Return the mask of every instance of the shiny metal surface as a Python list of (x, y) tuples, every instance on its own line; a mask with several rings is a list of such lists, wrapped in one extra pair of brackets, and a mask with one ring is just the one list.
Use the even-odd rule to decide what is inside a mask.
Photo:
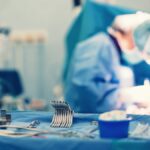
[(52, 121), (50, 125), (51, 127), (58, 128), (70, 128), (72, 126), (73, 120), (73, 112), (69, 105), (69, 104), (64, 101), (52, 101), (50, 102), (52, 106), (55, 110), (54, 117), (53, 115)]

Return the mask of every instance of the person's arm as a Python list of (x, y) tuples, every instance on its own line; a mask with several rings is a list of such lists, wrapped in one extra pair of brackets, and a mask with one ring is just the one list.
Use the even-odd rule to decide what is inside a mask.
[(117, 54), (114, 48), (110, 45), (108, 41), (102, 40), (98, 38), (92, 39), (94, 40), (84, 42), (81, 44), (79, 44), (75, 51), (74, 58), (70, 68), (67, 85), (66, 88), (65, 92), (65, 96), (66, 100), (70, 103), (74, 110), (78, 112), (85, 112), (90, 113), (95, 112), (93, 113), (114, 109), (117, 98), (117, 93), (116, 91), (119, 85), (119, 81), (117, 76), (116, 74), (118, 65)]

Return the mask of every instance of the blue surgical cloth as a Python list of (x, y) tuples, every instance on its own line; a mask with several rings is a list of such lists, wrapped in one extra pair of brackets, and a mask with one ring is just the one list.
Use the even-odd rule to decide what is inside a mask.
[[(129, 137), (129, 138), (115, 140), (113, 139), (103, 139), (99, 138), (99, 132), (97, 129), (95, 132), (91, 132), (90, 135), (95, 138), (91, 139), (82, 137), (81, 138), (72, 135), (70, 138), (70, 132), (88, 135), (91, 130), (95, 129), (96, 126), (91, 122), (96, 121), (97, 121), (99, 115), (97, 114), (74, 114), (73, 125), (71, 128), (52, 128), (50, 127), (50, 123), (52, 119), (53, 113), (45, 112), (13, 112), (12, 115), (12, 122), (11, 124), (15, 126), (16, 125), (25, 126), (32, 122), (35, 119), (40, 121), (40, 125), (37, 128), (37, 130), (42, 130), (58, 132), (60, 131), (63, 132), (68, 132), (69, 135), (66, 137), (58, 136), (51, 134), (45, 135), (47, 134), (39, 135), (40, 136), (24, 137), (20, 138), (16, 137), (14, 138), (10, 137), (0, 136), (0, 149), (3, 150), (62, 150), (60, 149), (69, 150), (93, 150), (91, 149), (98, 150), (136, 150), (149, 150), (150, 146), (150, 139), (146, 139), (138, 138), (139, 139)], [(132, 132), (138, 124), (140, 122), (144, 123), (145, 124), (150, 124), (150, 117), (145, 115), (143, 116), (131, 116), (133, 120), (136, 120), (130, 123), (131, 128), (130, 132)], [(25, 130), (21, 130), (21, 129), (17, 132), (28, 132)]]
[(120, 60), (118, 51), (109, 35), (108, 35), (104, 33), (100, 33), (82, 42), (76, 47), (74, 57), (70, 66), (69, 72), (65, 89), (65, 98), (71, 106), (75, 112), (90, 113), (98, 113), (102, 112), (109, 111), (116, 108), (118, 97), (118, 91), (120, 79), (119, 80), (118, 72), (120, 65)]
[(68, 73), (68, 69), (77, 44), (87, 39), (100, 32), (106, 32), (108, 27), (111, 25), (114, 19), (117, 15), (126, 14), (131, 14), (136, 12), (136, 11), (112, 5), (109, 5), (105, 3), (101, 3), (96, 0), (86, 0), (85, 5), (84, 5), (82, 10), (78, 17), (74, 20), (72, 24), (67, 33), (65, 41), (66, 43), (66, 53), (65, 64), (63, 74), (63, 80), (66, 81), (66, 78)]

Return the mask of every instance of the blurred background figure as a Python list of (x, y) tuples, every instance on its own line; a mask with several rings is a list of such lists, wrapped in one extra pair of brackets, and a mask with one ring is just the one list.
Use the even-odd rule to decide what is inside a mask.
[[(128, 103), (132, 104), (132, 105), (129, 106), (127, 110), (128, 113), (141, 114), (150, 114), (149, 107), (150, 109), (150, 101), (149, 103), (150, 95), (150, 91), (149, 93), (150, 87), (150, 83), (149, 79), (145, 79), (144, 85), (142, 86), (133, 87), (128, 89), (124, 89), (124, 91), (122, 92), (124, 95), (124, 99), (129, 99)], [(150, 19), (146, 20), (148, 21), (145, 21), (137, 27), (134, 33), (134, 37), (136, 45), (139, 50), (139, 52), (146, 63), (149, 64), (150, 56)], [(150, 14), (146, 14), (146, 12), (143, 17), (146, 16), (144, 17), (150, 18)], [(134, 106), (133, 103), (134, 102), (136, 103)], [(140, 15), (142, 15), (141, 13)]]
[(64, 85), (67, 76), (68, 70), (75, 48), (77, 44), (78, 43), (85, 40), (99, 32), (107, 32), (107, 28), (111, 25), (114, 19), (117, 15), (135, 13), (136, 11), (117, 6), (109, 5), (106, 3), (101, 2), (96, 0), (86, 0), (84, 4), (81, 12), (75, 20), (71, 26), (67, 33), (66, 40), (66, 55), (64, 69), (63, 77)]
[[(150, 19), (146, 14), (142, 14), (136, 13), (138, 14), (123, 15), (116, 17), (110, 28), (108, 29), (108, 33), (99, 33), (86, 40), (82, 42), (77, 46), (75, 51), (73, 60), (71, 64), (66, 85), (66, 98), (70, 104), (71, 104), (75, 111), (80, 112), (91, 113), (95, 112), (100, 113), (100, 112), (109, 111), (113, 109), (120, 109), (122, 106), (118, 103), (119, 99), (118, 90), (121, 86), (122, 80), (128, 82), (125, 78), (120, 77), (120, 69), (124, 61), (130, 64), (136, 64), (142, 61), (143, 59), (139, 49), (137, 49), (135, 44), (133, 35), (134, 31), (138, 25), (145, 21)], [(134, 84), (134, 80), (131, 79), (130, 82)], [(130, 70), (129, 75), (133, 78)], [(127, 70), (125, 74), (128, 74)]]

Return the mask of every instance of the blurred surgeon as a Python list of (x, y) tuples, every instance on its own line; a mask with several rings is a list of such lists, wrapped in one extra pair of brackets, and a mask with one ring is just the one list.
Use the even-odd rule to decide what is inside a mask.
[(136, 14), (118, 16), (114, 21), (112, 25), (108, 30), (108, 33), (99, 33), (91, 38), (78, 44), (75, 51), (74, 57), (70, 66), (70, 67), (67, 79), (67, 84), (65, 88), (65, 97), (68, 102), (74, 110), (75, 112), (90, 113), (99, 113), (116, 109), (122, 109), (123, 105), (119, 101), (119, 94), (118, 89), (120, 88), (121, 78), (119, 70), (120, 70), (123, 61), (127, 61), (129, 63), (134, 64), (139, 62), (143, 60), (140, 53), (135, 44), (133, 34), (136, 27), (144, 21), (149, 19), (149, 15), (141, 13)]

